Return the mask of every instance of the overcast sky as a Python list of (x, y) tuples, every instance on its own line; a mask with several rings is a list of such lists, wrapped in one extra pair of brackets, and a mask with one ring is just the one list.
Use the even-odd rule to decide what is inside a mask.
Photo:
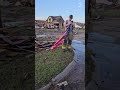
[(61, 16), (66, 20), (71, 13), (74, 17), (74, 19), (72, 20), (83, 23), (85, 22), (85, 0), (35, 0), (35, 19), (38, 20), (46, 20), (48, 16)]

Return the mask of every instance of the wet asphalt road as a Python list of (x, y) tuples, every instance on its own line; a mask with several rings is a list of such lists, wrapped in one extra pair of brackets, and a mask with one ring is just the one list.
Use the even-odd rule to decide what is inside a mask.
[(74, 67), (68, 77), (64, 79), (68, 82), (68, 86), (65, 87), (65, 90), (84, 90), (85, 86), (85, 78), (84, 80), (85, 76), (85, 46), (81, 41), (73, 40), (72, 45), (72, 46), (74, 49), (74, 54), (75, 52), (74, 57), (74, 62), (76, 63)]

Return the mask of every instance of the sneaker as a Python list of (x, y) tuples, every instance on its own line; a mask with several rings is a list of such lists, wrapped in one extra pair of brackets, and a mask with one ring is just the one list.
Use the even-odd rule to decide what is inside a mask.
[(63, 45), (62, 44), (62, 49), (66, 49), (67, 48)]
[(68, 47), (68, 49), (71, 49), (72, 48), (70, 44)]

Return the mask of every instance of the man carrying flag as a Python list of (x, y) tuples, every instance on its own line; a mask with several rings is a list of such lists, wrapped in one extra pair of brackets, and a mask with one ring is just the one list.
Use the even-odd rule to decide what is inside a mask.
[(65, 36), (64, 37), (64, 41), (62, 47), (62, 49), (67, 49), (65, 48), (71, 49), (71, 47), (73, 36), (73, 29), (74, 27), (72, 19), (73, 19), (73, 15), (70, 15), (68, 20), (65, 21), (64, 24), (65, 29), (67, 32)]

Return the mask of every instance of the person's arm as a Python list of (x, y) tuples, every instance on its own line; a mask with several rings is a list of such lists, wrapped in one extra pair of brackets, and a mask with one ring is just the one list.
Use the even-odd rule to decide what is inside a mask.
[(64, 24), (64, 27), (68, 27), (70, 24), (67, 23), (67, 19)]
[(75, 24), (73, 24), (73, 29), (75, 29)]
[(64, 24), (64, 27), (67, 27), (71, 24)]

